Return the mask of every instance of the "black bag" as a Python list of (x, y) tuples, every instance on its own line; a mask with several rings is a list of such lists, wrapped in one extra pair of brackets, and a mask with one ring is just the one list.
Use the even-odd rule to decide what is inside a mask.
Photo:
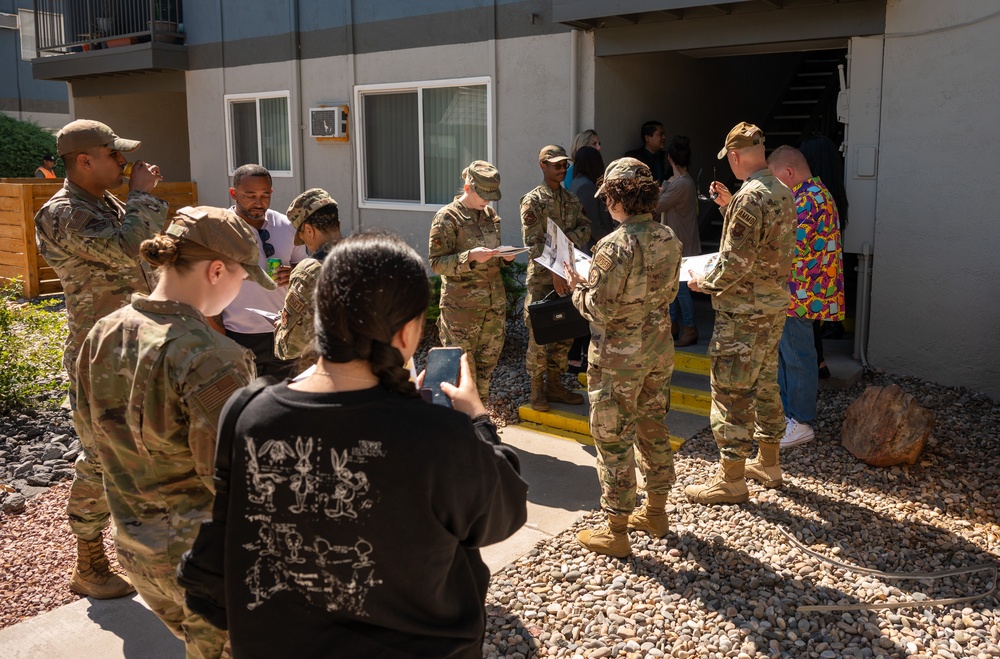
[(189, 609), (205, 618), (212, 625), (223, 630), (227, 630), (224, 577), (226, 521), (229, 500), (230, 472), (235, 425), (241, 413), (250, 400), (267, 386), (276, 382), (272, 377), (262, 377), (240, 390), (224, 418), (220, 420), (217, 442), (213, 480), (216, 490), (211, 520), (203, 523), (191, 548), (183, 554), (177, 569), (177, 581), (185, 590), (185, 601)]
[(569, 340), (579, 337), (587, 336), (590, 331), (589, 323), (574, 307), (570, 296), (560, 297), (553, 291), (541, 300), (531, 303), (527, 308), (531, 326), (532, 335), (535, 342), (540, 345)]

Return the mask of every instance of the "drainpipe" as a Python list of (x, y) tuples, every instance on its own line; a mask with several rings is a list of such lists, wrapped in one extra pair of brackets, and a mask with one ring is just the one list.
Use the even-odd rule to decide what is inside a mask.
[(854, 357), (860, 360), (865, 370), (869, 367), (867, 356), (867, 349), (870, 321), (872, 266), (872, 256), (870, 243), (864, 242), (862, 252), (858, 257), (859, 283), (858, 298), (858, 314), (857, 325), (855, 329), (855, 340)]
[(302, 97), (301, 42), (299, 19), (299, 0), (293, 0), (289, 4), (290, 20), (292, 31), (292, 39), (294, 75), (293, 77), (294, 93), (292, 97), (296, 100), (298, 122), (297, 140), (298, 144), (296, 164), (298, 175), (292, 178), (300, 182), (296, 189), (305, 189), (304, 144), (304, 132), (308, 126), (303, 122), (302, 116), (304, 105)]
[(570, 85), (569, 89), (570, 105), (569, 109), (570, 125), (570, 134), (568, 140), (570, 146), (578, 131), (578, 73), (577, 68), (579, 43), (578, 30), (571, 28), (570, 37), (570, 62), (569, 77)]

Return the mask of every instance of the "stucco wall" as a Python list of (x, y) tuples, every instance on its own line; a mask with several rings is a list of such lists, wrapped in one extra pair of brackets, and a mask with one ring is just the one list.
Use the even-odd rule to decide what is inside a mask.
[[(570, 38), (569, 32), (542, 37), (532, 36), (482, 42), (309, 59), (301, 61), (301, 104), (292, 93), (292, 110), (306, 126), (308, 108), (321, 104), (348, 103), (351, 107), (351, 143), (318, 142), (301, 129), (293, 138), (293, 178), (274, 178), (273, 208), (283, 211), (298, 192), (313, 186), (325, 187), (340, 203), (345, 231), (376, 227), (393, 229), (424, 255), (433, 211), (358, 209), (356, 147), (358, 113), (354, 107), (354, 85), (489, 76), (496, 105), (493, 142), (495, 163), (501, 172), (503, 197), (498, 205), (504, 243), (521, 244), (518, 198), (542, 182), (536, 156), (543, 145), (554, 142), (568, 146), (571, 139), (569, 90)], [(293, 90), (296, 78), (294, 63), (280, 62), (222, 69), (204, 69), (187, 72), (187, 88), (192, 179), (198, 182), (201, 202), (208, 204), (228, 205), (224, 94)], [(593, 87), (586, 66), (582, 69), (584, 93)], [(582, 103), (581, 121), (591, 121), (593, 109)], [(460, 189), (459, 171), (455, 171), (455, 189)], [(303, 173), (298, 157), (300, 147), (305, 168)]]
[[(997, 256), (1000, 234), (992, 192), (996, 189), (995, 156), (1000, 139), (994, 109), (1000, 105), (1000, 65), (995, 48), (1000, 39), (1000, 20), (994, 0), (970, 0), (960, 3), (942, 3), (935, 0), (890, 0), (887, 9), (873, 283), (871, 332), (868, 355), (874, 366), (951, 385), (966, 385), (1000, 399), (1000, 263)], [(942, 29), (991, 15), (995, 16), (951, 29)]]

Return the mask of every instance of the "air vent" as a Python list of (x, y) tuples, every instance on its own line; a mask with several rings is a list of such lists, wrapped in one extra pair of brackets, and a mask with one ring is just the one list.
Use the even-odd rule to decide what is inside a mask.
[(322, 141), (335, 141), (348, 142), (348, 105), (342, 105), (323, 107), (310, 108), (310, 136)]

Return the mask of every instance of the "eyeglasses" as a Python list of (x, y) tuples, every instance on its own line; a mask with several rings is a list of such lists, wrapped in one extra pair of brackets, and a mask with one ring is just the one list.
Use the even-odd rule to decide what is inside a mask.
[(569, 163), (565, 161), (553, 162), (547, 163), (554, 168), (560, 170), (568, 169)]
[(269, 231), (266, 229), (258, 229), (257, 231), (263, 244), (264, 253), (266, 258), (269, 258), (273, 256), (275, 252), (274, 246), (267, 242), (270, 237)]

